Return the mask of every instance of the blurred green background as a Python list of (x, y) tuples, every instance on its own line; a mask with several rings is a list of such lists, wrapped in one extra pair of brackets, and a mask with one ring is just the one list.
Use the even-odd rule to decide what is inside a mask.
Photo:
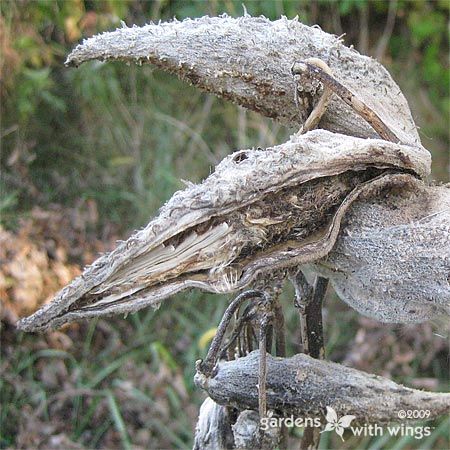
[[(115, 237), (126, 238), (134, 228), (143, 227), (175, 190), (183, 188), (182, 179), (198, 182), (207, 176), (215, 164), (235, 149), (281, 143), (293, 132), (254, 114), (201, 92), (149, 66), (128, 66), (118, 63), (88, 63), (77, 69), (64, 69), (63, 62), (69, 51), (83, 38), (119, 26), (121, 19), (129, 25), (161, 20), (227, 13), (235, 17), (243, 14), (242, 1), (125, 0), (5, 1), (0, 2), (1, 72), (1, 179), (0, 216), (2, 227), (16, 234), (35, 209), (62, 213), (73, 208), (94, 208), (95, 218), (85, 225), (86, 247), (93, 240), (111, 243)], [(158, 312), (144, 311), (132, 316), (84, 323), (62, 332), (35, 336), (17, 334), (11, 324), (2, 323), (1, 402), (1, 448), (188, 448), (192, 443), (193, 427), (203, 394), (193, 388), (194, 361), (205, 354), (208, 332), (217, 324), (229, 299), (193, 292), (168, 300)], [(407, 96), (424, 145), (433, 153), (433, 178), (438, 182), (449, 181), (449, 92), (448, 27), (450, 4), (448, 0), (428, 1), (311, 1), (244, 1), (248, 13), (278, 19), (282, 14), (341, 36), (361, 52), (379, 58), (388, 68)], [(361, 317), (337, 300), (330, 291), (325, 313), (328, 358), (390, 377), (405, 384), (444, 390), (448, 381), (448, 343), (427, 324), (414, 327), (381, 325)], [(432, 436), (422, 440), (349, 437), (344, 444), (329, 432), (322, 439), (321, 448), (447, 448), (449, 421), (437, 421)], [(296, 314), (291, 305), (292, 291), (288, 286), (283, 299), (290, 333), (290, 352), (296, 352), (299, 338)], [(70, 263), (83, 264), (89, 260), (81, 250), (68, 252)], [(70, 221), (58, 232), (70, 236)]]

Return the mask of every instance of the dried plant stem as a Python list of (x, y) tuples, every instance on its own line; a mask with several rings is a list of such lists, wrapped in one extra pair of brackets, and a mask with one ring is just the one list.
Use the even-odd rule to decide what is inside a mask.
[(259, 335), (259, 349), (260, 355), (259, 364), (258, 381), (259, 403), (259, 414), (260, 420), (266, 416), (267, 410), (267, 395), (266, 391), (267, 373), (267, 354), (266, 343), (268, 323), (267, 317), (264, 317), (261, 322), (260, 326)]
[[(303, 125), (300, 129), (301, 134), (305, 133), (314, 129), (318, 126), (320, 121), (325, 113), (327, 109), (333, 92), (331, 88), (326, 84), (324, 84), (322, 94), (319, 100)], [(325, 62), (320, 59), (316, 58), (309, 58), (304, 62), (317, 67), (322, 70), (333, 78), (333, 74), (330, 68)], [(296, 96), (297, 94), (297, 88), (296, 90)]]
[(293, 75), (301, 75), (316, 79), (323, 83), (324, 87), (331, 90), (337, 95), (371, 126), (382, 138), (388, 141), (397, 143), (400, 141), (398, 138), (375, 111), (371, 108), (359, 97), (342, 84), (334, 77), (317, 64), (313, 64), (307, 60), (294, 63), (291, 70)]
[(225, 311), (207, 354), (204, 360), (197, 363), (197, 370), (202, 373), (207, 377), (211, 376), (219, 355), (223, 339), (227, 328), (234, 314), (243, 302), (249, 299), (255, 298), (266, 299), (266, 296), (262, 291), (250, 290), (242, 293), (234, 299)]
[(314, 286), (313, 300), (306, 305), (305, 312), (306, 325), (309, 355), (314, 358), (319, 359), (324, 359), (325, 355), (323, 332), (322, 309), (322, 304), (328, 285), (328, 279), (319, 276), (316, 279)]
[[(293, 280), (296, 294), (295, 305), (299, 310), (301, 326), (301, 339), (304, 352), (310, 356), (317, 359), (324, 359), (325, 354), (323, 334), (322, 304), (328, 284), (328, 279), (317, 276), (312, 290), (303, 274), (300, 270)], [(320, 441), (320, 428), (316, 427), (306, 427), (300, 445), (300, 450), (310, 450), (317, 449)]]
[(279, 301), (279, 297), (276, 296), (273, 303), (274, 313), (275, 319), (274, 323), (275, 333), (275, 347), (276, 355), (282, 357), (286, 356), (286, 347), (285, 326), (283, 313), (281, 305)]

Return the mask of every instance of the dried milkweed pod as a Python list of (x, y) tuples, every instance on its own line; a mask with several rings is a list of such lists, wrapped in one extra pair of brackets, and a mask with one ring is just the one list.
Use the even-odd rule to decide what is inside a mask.
[[(412, 145), (420, 145), (420, 139), (406, 100), (400, 89), (384, 67), (375, 60), (345, 46), (340, 39), (315, 27), (307, 26), (299, 22), (297, 18), (290, 20), (284, 17), (275, 21), (260, 17), (243, 16), (236, 19), (223, 14), (221, 17), (205, 17), (129, 28), (125, 26), (114, 31), (100, 34), (84, 41), (67, 57), (66, 65), (77, 66), (89, 60), (117, 60), (142, 64), (150, 63), (177, 76), (203, 90), (217, 95), (275, 120), (285, 125), (300, 127), (308, 117), (310, 111), (321, 95), (322, 87), (306, 79), (298, 85), (297, 105), (291, 70), (294, 61), (318, 58), (326, 62), (336, 78), (354, 93), (358, 93), (371, 108), (376, 111), (402, 142)], [(323, 129), (359, 137), (378, 137), (377, 133), (348, 106), (334, 95), (320, 125)]]
[(317, 130), (304, 135), (296, 136), (289, 142), (266, 150), (241, 151), (226, 158), (204, 182), (176, 193), (149, 225), (118, 246), (116, 250), (100, 258), (76, 280), (62, 291), (52, 303), (20, 323), (21, 328), (29, 330), (57, 326), (78, 318), (135, 311), (146, 306), (158, 306), (161, 300), (183, 289), (195, 287), (219, 293), (236, 291), (247, 286), (261, 273), (313, 262), (327, 256), (335, 244), (342, 219), (352, 203), (363, 193), (369, 198), (385, 186), (411, 183), (416, 178), (409, 172), (424, 175), (428, 172), (429, 157), (422, 149), (378, 140), (366, 140)]
[(384, 322), (416, 322), (441, 317), (449, 318), (450, 312), (450, 186), (430, 187), (410, 176), (401, 182), (389, 183), (368, 196), (365, 192), (354, 204), (346, 217), (341, 234), (334, 249), (326, 257), (314, 264), (314, 269), (330, 280), (339, 297), (360, 312)]
[[(118, 246), (116, 250), (100, 258), (77, 279), (58, 294), (53, 302), (18, 324), (24, 330), (34, 330), (59, 326), (72, 320), (108, 314), (132, 312), (147, 306), (157, 307), (162, 300), (184, 289), (195, 287), (218, 293), (238, 291), (273, 270), (309, 264), (318, 272), (328, 276), (343, 299), (364, 313), (386, 321), (420, 321), (447, 312), (450, 301), (449, 262), (448, 188), (428, 187), (424, 181), (430, 172), (430, 155), (421, 145), (407, 103), (398, 87), (380, 64), (349, 49), (333, 36), (287, 19), (271, 22), (265, 19), (221, 17), (121, 29), (92, 38), (81, 45), (68, 57), (68, 64), (77, 65), (89, 59), (113, 59), (153, 63), (190, 81), (199, 87), (230, 99), (286, 124), (301, 125), (322, 89), (306, 79), (299, 88), (297, 109), (291, 72), (292, 63), (297, 59), (320, 58), (326, 60), (334, 76), (350, 94), (373, 112), (400, 143), (378, 139), (375, 130), (335, 95), (331, 98), (319, 126), (325, 129), (294, 136), (287, 143), (263, 150), (243, 150), (227, 157), (204, 182), (176, 193), (149, 225)], [(405, 257), (398, 248), (407, 248), (409, 256), (403, 261), (407, 276), (394, 271), (396, 259)], [(242, 47), (242, 42), (253, 42), (251, 49)], [(417, 278), (421, 271), (431, 275)]]
[[(380, 424), (399, 421), (399, 410), (416, 410), (419, 404), (421, 410), (426, 410), (426, 419), (436, 418), (447, 413), (450, 409), (450, 394), (426, 392), (405, 387), (383, 377), (370, 374), (332, 362), (315, 359), (301, 353), (288, 358), (278, 358), (267, 354), (268, 376), (268, 389), (267, 400), (269, 408), (285, 416), (302, 417), (323, 417), (326, 411), (325, 406), (333, 408), (339, 417), (350, 414), (355, 416), (355, 424), (375, 423)], [(197, 373), (195, 378), (196, 384), (207, 392), (210, 398), (220, 405), (231, 405), (240, 409), (256, 409), (258, 402), (257, 377), (259, 360), (259, 353), (255, 351), (246, 356), (232, 361), (219, 363), (215, 377), (207, 378)], [(403, 420), (418, 420), (411, 417), (400, 417)]]

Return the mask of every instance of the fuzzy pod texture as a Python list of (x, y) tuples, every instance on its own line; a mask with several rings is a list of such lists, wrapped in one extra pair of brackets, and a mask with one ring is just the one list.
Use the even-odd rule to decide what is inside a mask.
[[(163, 299), (186, 288), (195, 287), (219, 293), (236, 291), (250, 284), (258, 274), (280, 268), (312, 262), (326, 256), (334, 246), (342, 218), (354, 200), (366, 189), (370, 190), (388, 181), (392, 176), (409, 177), (414, 175), (395, 175), (392, 171), (406, 172), (424, 176), (429, 172), (430, 156), (420, 148), (391, 143), (381, 140), (362, 139), (316, 130), (303, 135), (294, 135), (289, 142), (264, 150), (241, 151), (227, 157), (203, 183), (178, 192), (162, 208), (158, 216), (146, 227), (118, 245), (114, 251), (101, 257), (80, 276), (58, 294), (54, 301), (19, 323), (19, 327), (28, 331), (61, 325), (73, 320), (107, 314), (132, 312), (147, 306), (157, 307)], [(280, 215), (271, 216), (272, 211), (264, 208), (268, 201), (283, 192), (288, 216), (281, 221), (282, 229), (286, 220), (301, 220), (299, 234), (279, 242), (274, 240), (266, 242), (271, 230), (280, 228)], [(289, 194), (307, 183), (316, 183), (314, 198)], [(320, 226), (316, 226), (317, 216), (311, 215), (324, 201), (331, 204), (320, 216)], [(345, 183), (349, 173), (361, 177), (354, 187)], [(331, 190), (322, 188), (333, 176)], [(341, 189), (341, 195), (334, 199), (333, 192)], [(237, 213), (240, 220), (233, 219)]]
[(450, 315), (450, 186), (431, 187), (411, 177), (407, 182), (383, 186), (369, 197), (364, 194), (353, 204), (342, 226), (342, 232), (333, 251), (314, 265), (314, 270), (330, 280), (339, 297), (362, 314), (376, 318), (383, 322), (418, 322), (441, 317), (449, 319)]
[[(183, 79), (204, 91), (212, 93), (287, 125), (298, 129), (303, 124), (322, 93), (322, 89), (308, 82), (298, 86), (298, 103), (295, 102), (295, 83), (290, 69), (296, 61), (312, 58), (319, 58), (328, 64), (337, 80), (358, 96), (380, 116), (402, 143), (420, 146), (420, 139), (405, 97), (386, 69), (375, 60), (345, 46), (339, 38), (323, 31), (317, 26), (310, 27), (299, 22), (297, 18), (290, 20), (284, 17), (275, 21), (260, 17), (245, 16), (236, 18), (223, 15), (219, 17), (206, 17), (146, 25), (142, 27), (124, 27), (88, 39), (74, 49), (65, 62), (70, 66), (77, 66), (88, 60), (118, 60), (140, 64), (150, 63)], [(377, 137), (377, 133), (348, 106), (333, 95), (319, 127), (335, 132), (361, 137)]]
[[(199, 88), (222, 96), (288, 125), (302, 125), (322, 93), (320, 86), (307, 80), (296, 88), (290, 70), (296, 59), (318, 58), (327, 62), (337, 80), (371, 107), (402, 142), (394, 143), (379, 139), (373, 129), (337, 97), (333, 96), (319, 125), (323, 129), (292, 137), (289, 142), (264, 150), (243, 150), (227, 157), (203, 183), (175, 193), (156, 218), (112, 252), (101, 257), (77, 279), (59, 293), (53, 302), (19, 323), (19, 328), (30, 331), (60, 326), (73, 320), (117, 313), (133, 312), (147, 306), (158, 307), (162, 300), (184, 289), (195, 287), (218, 293), (239, 291), (252, 283), (259, 275), (288, 267), (313, 264), (314, 270), (329, 277), (342, 299), (363, 313), (383, 321), (421, 321), (448, 312), (450, 303), (448, 266), (449, 244), (447, 187), (428, 187), (423, 181), (430, 173), (430, 155), (421, 145), (405, 98), (386, 70), (378, 63), (346, 47), (336, 38), (318, 29), (285, 18), (275, 21), (247, 16), (238, 19), (222, 16), (120, 29), (93, 37), (76, 48), (68, 58), (67, 65), (77, 65), (92, 59), (150, 62), (191, 82)], [(396, 270), (396, 258), (401, 260), (406, 276)], [(342, 230), (341, 225), (347, 213), (351, 213)], [(418, 204), (425, 207), (417, 214)], [(381, 270), (369, 270), (371, 264)]]

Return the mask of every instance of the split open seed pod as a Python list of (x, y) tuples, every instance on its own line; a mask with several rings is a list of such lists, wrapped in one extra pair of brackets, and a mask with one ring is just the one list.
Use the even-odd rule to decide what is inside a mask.
[(227, 157), (204, 182), (176, 193), (149, 225), (122, 243), (112, 252), (101, 257), (69, 286), (62, 290), (53, 302), (19, 324), (22, 329), (31, 330), (61, 325), (75, 319), (106, 314), (131, 312), (147, 306), (157, 307), (162, 300), (186, 288), (195, 287), (218, 293), (233, 292), (248, 286), (258, 274), (317, 261), (328, 255), (336, 241), (342, 219), (352, 203), (364, 192), (370, 199), (370, 193), (406, 184), (416, 176), (423, 176), (428, 172), (429, 158), (421, 149), (379, 140), (365, 140), (318, 130), (292, 138), (289, 142), (269, 149), (241, 151)]
[[(242, 150), (227, 157), (205, 181), (174, 194), (155, 219), (112, 252), (101, 257), (77, 279), (58, 294), (53, 302), (19, 323), (19, 328), (30, 331), (60, 326), (73, 320), (109, 314), (133, 312), (147, 306), (157, 307), (162, 300), (184, 289), (198, 288), (217, 293), (239, 291), (274, 270), (311, 264), (313, 269), (330, 277), (340, 296), (365, 314), (387, 321), (420, 321), (448, 312), (450, 301), (450, 210), (449, 189), (428, 187), (424, 182), (430, 171), (430, 155), (421, 145), (405, 99), (389, 75), (380, 64), (344, 46), (339, 40), (319, 30), (285, 19), (273, 23), (265, 19), (221, 17), (121, 29), (92, 38), (81, 45), (68, 57), (68, 64), (77, 65), (89, 59), (116, 59), (139, 62), (151, 62), (192, 82), (198, 87), (225, 97), (288, 124), (302, 124), (321, 92), (308, 80), (297, 91), (299, 109), (295, 104), (294, 85), (290, 69), (296, 58), (326, 58), (337, 79), (371, 107), (402, 143), (372, 138), (377, 135), (371, 127), (337, 97), (333, 97), (320, 124), (323, 129), (292, 137), (289, 142), (263, 150)], [(395, 261), (401, 258), (408, 276), (395, 270)], [(416, 278), (421, 269), (431, 275)], [(386, 261), (386, 270), (374, 270)], [(365, 266), (376, 263), (372, 272)], [(369, 239), (372, 245), (361, 249)]]

